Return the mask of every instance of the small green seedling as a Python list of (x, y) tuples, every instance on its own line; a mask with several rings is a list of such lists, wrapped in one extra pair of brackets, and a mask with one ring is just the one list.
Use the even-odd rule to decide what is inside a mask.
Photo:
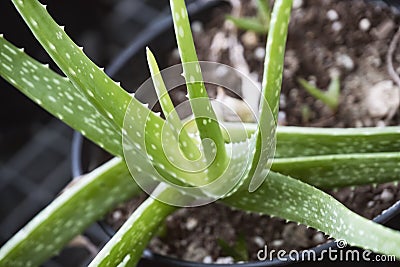
[(237, 28), (248, 31), (252, 31), (261, 34), (265, 34), (268, 32), (271, 16), (271, 11), (267, 0), (257, 0), (257, 14), (253, 17), (237, 17), (230, 15), (226, 15), (226, 19), (234, 23)]
[(306, 104), (305, 104), (301, 106), (301, 112), (302, 122), (304, 123), (308, 123), (310, 119), (311, 115), (311, 111), (310, 107)]
[(311, 84), (311, 83), (302, 78), (299, 78), (298, 81), (303, 88), (310, 94), (317, 99), (321, 101), (333, 111), (336, 111), (338, 107), (339, 103), (340, 91), (340, 79), (339, 75), (332, 75), (330, 84), (329, 85), (326, 91), (324, 91)]
[(222, 239), (217, 239), (218, 244), (223, 252), (227, 255), (232, 257), (235, 261), (240, 262), (244, 262), (248, 261), (249, 257), (249, 255), (245, 237), (243, 234), (239, 234), (237, 238), (235, 243), (231, 246), (229, 243)]

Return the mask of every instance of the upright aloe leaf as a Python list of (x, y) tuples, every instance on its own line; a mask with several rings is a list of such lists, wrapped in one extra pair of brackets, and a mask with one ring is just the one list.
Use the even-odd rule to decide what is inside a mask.
[(255, 191), (261, 184), (268, 171), (264, 166), (273, 156), (270, 151), (274, 149), (275, 143), (275, 136), (277, 116), (279, 107), (279, 101), (285, 50), (287, 33), (290, 17), (292, 4), (292, 0), (277, 0), (274, 5), (268, 33), (264, 66), (264, 73), (262, 85), (262, 90), (260, 102), (260, 115), (258, 125), (256, 140), (256, 148), (251, 170), (249, 175), (254, 177), (249, 184), (249, 191)]
[(267, 108), (266, 105), (267, 103), (274, 116), (276, 122), (279, 108), (280, 91), (281, 89), (284, 54), (286, 43), (287, 34), (293, 0), (281, 0), (275, 2), (272, 14), (267, 40), (263, 79), (262, 84), (262, 100), (260, 104), (261, 117), (263, 113), (263, 109)]
[(0, 36), (0, 75), (23, 93), (52, 114), (83, 134), (90, 139), (114, 155), (122, 155), (121, 142), (121, 131), (116, 129), (112, 121), (107, 117), (102, 115), (91, 102), (87, 100), (80, 90), (71, 83), (68, 78), (62, 77), (48, 68), (48, 65), (44, 65), (31, 58), (25, 53)]
[(223, 202), (234, 207), (245, 210), (275, 216), (306, 225), (321, 231), (328, 235), (337, 239), (342, 239), (346, 240), (348, 244), (360, 247), (388, 255), (394, 255), (400, 259), (400, 233), (373, 222), (358, 215), (348, 209), (342, 204), (327, 194), (307, 184), (284, 175), (279, 174), (274, 172), (270, 172), (266, 180), (257, 191), (250, 193), (244, 188), (228, 198), (224, 199)]
[(200, 135), (201, 140), (211, 140), (215, 143), (212, 145), (207, 145), (203, 143), (205, 155), (211, 163), (208, 169), (209, 176), (213, 179), (218, 178), (224, 170), (227, 164), (228, 159), (226, 154), (224, 141), (217, 118), (214, 112), (205, 87), (200, 67), (196, 53), (187, 12), (184, 0), (171, 0), (170, 2), (174, 25), (175, 33), (183, 67), (183, 74), (185, 78), (187, 86), (189, 98), (195, 119)]
[(147, 60), (156, 92), (166, 120), (175, 131), (180, 131), (176, 134), (179, 134), (178, 139), (180, 146), (181, 150), (184, 152), (185, 156), (193, 160), (199, 158), (201, 154), (197, 147), (184, 128), (183, 124), (178, 115), (170, 98), (162, 76), (155, 58), (152, 52), (147, 47), (146, 52), (147, 56)]
[(102, 217), (107, 212), (119, 203), (140, 192), (140, 188), (133, 182), (127, 170), (125, 163), (120, 159), (117, 158), (112, 160), (88, 174), (79, 179), (76, 183), (69, 187), (57, 198), (5, 244), (0, 250), (0, 266), (14, 266), (12, 267), (38, 266), (62, 249), (72, 238), (82, 232), (91, 224)]

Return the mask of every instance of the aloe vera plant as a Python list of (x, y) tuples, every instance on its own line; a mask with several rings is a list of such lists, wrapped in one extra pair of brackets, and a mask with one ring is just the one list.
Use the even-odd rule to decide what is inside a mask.
[[(76, 235), (115, 206), (145, 189), (152, 188), (151, 196), (130, 217), (89, 266), (134, 266), (139, 260), (146, 245), (166, 217), (178, 208), (209, 197), (236, 208), (279, 217), (315, 228), (334, 238), (345, 239), (349, 244), (400, 258), (400, 233), (370, 221), (350, 211), (339, 202), (318, 188), (339, 188), (345, 186), (380, 183), (400, 180), (400, 127), (352, 129), (327, 129), (292, 127), (276, 127), (285, 46), (292, 1), (276, 0), (272, 13), (268, 34), (258, 123), (240, 127), (236, 124), (218, 122), (209, 100), (195, 51), (184, 0), (170, 0), (177, 42), (183, 65), (183, 71), (198, 136), (194, 137), (187, 132), (174, 109), (155, 58), (148, 48), (147, 55), (154, 86), (159, 97), (165, 119), (154, 113), (132, 95), (127, 93), (94, 64), (54, 21), (43, 6), (36, 0), (12, 0), (15, 6), (35, 36), (66, 76), (61, 76), (35, 60), (0, 36), (0, 75), (38, 104), (116, 157), (85, 176), (69, 188), (6, 243), (0, 250), (0, 266), (37, 266), (56, 253)], [(166, 149), (175, 149), (174, 158), (182, 151), (181, 159), (189, 169), (178, 168), (163, 151), (163, 128), (170, 136)], [(197, 172), (192, 172), (191, 162), (199, 158)], [(276, 158), (271, 164), (271, 152), (275, 144), (276, 136)], [(225, 128), (230, 138), (225, 138), (221, 125)], [(137, 164), (131, 167), (129, 157), (133, 158)], [(230, 186), (226, 193), (223, 189)]]

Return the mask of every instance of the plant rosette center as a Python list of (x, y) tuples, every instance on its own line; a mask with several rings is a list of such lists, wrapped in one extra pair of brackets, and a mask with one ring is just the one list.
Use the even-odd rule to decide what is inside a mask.
[[(139, 87), (135, 94), (137, 96), (156, 91), (159, 97), (148, 104), (149, 109), (143, 109), (140, 113), (134, 105), (128, 105), (124, 119), (123, 130), (123, 152), (128, 167), (137, 184), (146, 192), (160, 201), (171, 205), (184, 207), (204, 205), (230, 195), (240, 186), (247, 182), (250, 191), (254, 191), (266, 178), (270, 168), (275, 151), (275, 140), (276, 124), (270, 108), (260, 121), (259, 109), (255, 110), (253, 105), (243, 101), (247, 111), (260, 126), (253, 134), (248, 135), (244, 123), (240, 122), (242, 110), (238, 110), (227, 103), (214, 98), (210, 104), (210, 99), (206, 97), (195, 97), (174, 107), (167, 93), (176, 88), (187, 84), (198, 85), (203, 88), (209, 85), (217, 87), (221, 90), (237, 93), (237, 88), (232, 88), (232, 80), (237, 81), (241, 90), (249, 90), (261, 96), (261, 90), (248, 76), (233, 68), (216, 62), (192, 62), (173, 66), (156, 73)], [(216, 124), (225, 137), (222, 146), (206, 136), (202, 137), (198, 129), (199, 125), (205, 126), (209, 131), (208, 135), (212, 136), (215, 129), (209, 127), (212, 123)], [(181, 198), (169, 198), (155, 193), (154, 189), (161, 184), (173, 187), (182, 192), (187, 197)], [(228, 112), (230, 116), (237, 118), (234, 131), (225, 129), (221, 113)], [(201, 69), (201, 73), (198, 77), (192, 76), (186, 81), (182, 74), (183, 71)], [(163, 106), (165, 119), (150, 111), (158, 102)], [(196, 114), (182, 118), (190, 107), (195, 107)], [(261, 147), (261, 153), (256, 153), (256, 145)], [(257, 136), (262, 136), (261, 141), (258, 145)], [(209, 113), (213, 109), (215, 113)]]

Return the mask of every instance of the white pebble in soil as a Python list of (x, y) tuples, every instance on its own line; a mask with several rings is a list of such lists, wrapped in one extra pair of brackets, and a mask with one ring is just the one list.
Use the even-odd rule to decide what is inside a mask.
[(198, 224), (198, 223), (197, 219), (193, 218), (188, 218), (185, 227), (186, 225), (186, 229), (190, 231), (194, 229)]
[(113, 220), (117, 221), (121, 219), (122, 217), (122, 212), (119, 210), (117, 210), (112, 213)]
[(303, 0), (294, 0), (293, 3), (293, 9), (297, 9), (302, 7), (304, 3)]
[(191, 28), (194, 34), (198, 34), (203, 33), (204, 30), (203, 23), (199, 21), (195, 21), (191, 24)]
[(332, 25), (332, 29), (334, 32), (338, 32), (342, 30), (343, 26), (341, 22), (339, 21), (335, 21)]
[(259, 42), (258, 37), (256, 33), (252, 31), (248, 31), (242, 35), (241, 40), (245, 46), (249, 47), (250, 48), (254, 48)]
[(388, 189), (384, 189), (381, 194), (380, 197), (381, 200), (385, 202), (389, 202), (393, 200), (394, 198), (394, 194), (390, 191)]
[(364, 18), (360, 20), (359, 25), (359, 29), (366, 32), (367, 31), (369, 30), (371, 26), (371, 22), (366, 18)]
[(367, 208), (370, 208), (374, 206), (375, 204), (375, 202), (373, 201), (368, 201), (367, 204)]
[(280, 239), (276, 240), (274, 240), (271, 242), (271, 246), (278, 247), (282, 246), (284, 243), (284, 241)]
[(386, 116), (394, 109), (399, 107), (400, 101), (400, 97), (399, 88), (394, 85), (393, 81), (389, 80), (385, 80), (375, 84), (366, 91), (365, 104), (368, 111), (371, 116), (377, 118), (381, 118)]
[(287, 95), (282, 94), (280, 96), (280, 107), (284, 109), (284, 107), (285, 109), (287, 105), (286, 96)]
[(262, 248), (264, 247), (266, 243), (265, 244), (265, 240), (261, 237), (259, 236), (255, 236), (253, 239), (253, 242), (258, 246), (256, 247)]
[(281, 125), (285, 125), (287, 124), (287, 120), (286, 113), (283, 111), (279, 111), (278, 114), (278, 124)]
[(261, 61), (264, 60), (265, 55), (265, 51), (266, 52), (264, 47), (257, 47), (254, 51), (254, 56), (257, 60)]
[(208, 255), (209, 256), (204, 257), (203, 259), (203, 263), (209, 264), (214, 262), (213, 261), (212, 257)]
[(350, 71), (354, 69), (354, 62), (350, 56), (346, 54), (344, 54), (338, 53), (336, 56), (336, 62), (339, 66), (343, 67), (348, 71)]
[(232, 264), (234, 263), (234, 259), (231, 257), (221, 257), (217, 258), (217, 259), (215, 263), (220, 264)]
[(326, 13), (328, 19), (332, 21), (334, 21), (338, 20), (339, 16), (337, 12), (335, 10), (331, 9), (327, 11), (327, 15)]
[(313, 237), (313, 241), (317, 244), (320, 244), (324, 242), (325, 242), (324, 234), (320, 232), (316, 233)]

